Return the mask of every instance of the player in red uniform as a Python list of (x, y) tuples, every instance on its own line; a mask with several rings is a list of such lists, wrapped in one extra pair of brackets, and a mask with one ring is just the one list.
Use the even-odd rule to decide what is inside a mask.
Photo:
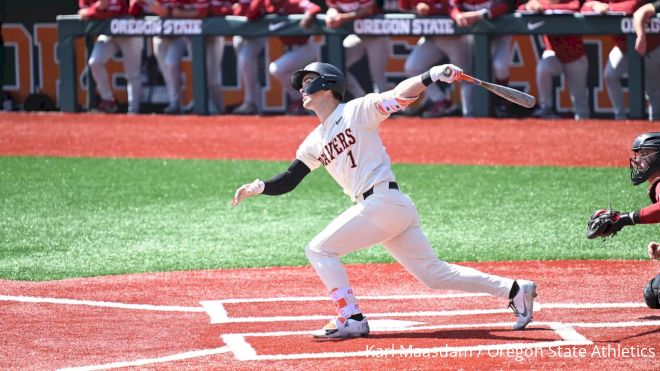
[(635, 48), (637, 52), (644, 56), (645, 66), (645, 87), (647, 98), (649, 102), (649, 120), (660, 120), (660, 35), (646, 35), (645, 26), (654, 14), (660, 13), (660, 1), (657, 1), (643, 5), (633, 14), (633, 25), (637, 36)]
[[(607, 87), (608, 94), (612, 103), (615, 119), (620, 120), (628, 119), (625, 105), (623, 88), (621, 82), (622, 77), (627, 71), (627, 60), (626, 56), (627, 48), (625, 35), (612, 35), (615, 45), (610, 51), (604, 73), (604, 77)], [(609, 12), (621, 12), (630, 15), (641, 5), (642, 0), (628, 0), (594, 1), (588, 0), (582, 5), (581, 12), (594, 12), (600, 14), (606, 14)]]
[[(481, 20), (486, 19), (492, 19), (509, 12), (513, 11), (511, 2), (503, 0), (450, 0), (450, 15), (459, 27), (469, 27)], [(512, 59), (512, 50), (511, 46), (512, 40), (512, 35), (504, 35), (493, 38), (491, 42), (491, 48), (493, 68), (493, 73), (496, 83), (502, 85), (507, 86), (509, 81), (509, 70)], [(495, 114), (499, 117), (504, 117), (508, 115), (508, 102), (496, 96), (495, 101)]]
[[(472, 58), (470, 36), (464, 35), (460, 36), (422, 36), (406, 60), (405, 71), (407, 76), (419, 75), (435, 64), (442, 56), (447, 56), (450, 62), (461, 67), (465, 73), (472, 74)], [(418, 16), (447, 16), (449, 11), (449, 0), (399, 0), (399, 5), (402, 11), (410, 12)], [(449, 95), (439, 88), (438, 84), (432, 84), (425, 90), (425, 95), (431, 102), (430, 108), (423, 113), (423, 117), (436, 117), (451, 114), (456, 108)], [(461, 97), (463, 116), (474, 116), (474, 99), (472, 95), (474, 87), (471, 83), (461, 82)]]
[[(384, 57), (389, 49), (389, 37), (383, 36), (360, 36), (352, 34), (344, 38), (343, 45), (345, 52), (347, 70), (366, 54), (368, 59), (369, 71), (373, 85), (372, 92), (383, 92), (388, 90), (386, 72), (387, 58)], [(344, 23), (358, 19), (365, 18), (380, 12), (374, 0), (325, 0), (328, 8), (326, 15), (326, 26), (330, 28), (341, 27)], [(355, 98), (367, 94), (352, 73), (348, 72), (347, 76), (348, 90)]]
[[(289, 83), (290, 77), (294, 72), (313, 62), (318, 61), (320, 57), (319, 47), (311, 36), (289, 36), (280, 38), (287, 50), (283, 55), (269, 64), (269, 73), (281, 83), (285, 90), (288, 100), (287, 113), (296, 115), (301, 114), (306, 114), (306, 110), (302, 106), (299, 92), (293, 89)], [(289, 15), (294, 14), (305, 14), (300, 22), (300, 28), (311, 28), (316, 15), (322, 10), (319, 6), (309, 0), (252, 0), (247, 13), (248, 20), (256, 20), (267, 14)]]
[[(183, 36), (158, 36), (153, 38), (153, 46), (155, 55), (166, 85), (169, 103), (163, 112), (167, 114), (181, 114), (181, 68), (180, 64), (185, 52), (190, 49), (190, 38)], [(208, 0), (132, 0), (131, 13), (135, 16), (141, 15), (142, 11), (157, 15), (164, 18), (202, 18), (208, 15), (210, 5)]]
[[(531, 114), (535, 117), (542, 118), (557, 118), (552, 108), (553, 88), (552, 80), (554, 76), (565, 74), (564, 82), (568, 85), (575, 112), (573, 117), (577, 120), (590, 118), (587, 85), (588, 62), (585, 52), (582, 36), (574, 35), (564, 35), (560, 36), (544, 35), (545, 50), (541, 60), (537, 65), (536, 72), (537, 83), (539, 91), (539, 107)], [(546, 10), (563, 10), (578, 11), (580, 6), (579, 0), (532, 0), (520, 6), (520, 9), (532, 12), (542, 12)]]
[[(111, 113), (117, 111), (118, 107), (111, 90), (110, 80), (106, 67), (107, 62), (121, 49), (127, 86), (129, 113), (138, 113), (140, 108), (141, 88), (140, 71), (143, 43), (142, 37), (121, 37), (106, 35), (100, 35), (95, 43), (88, 62), (92, 75), (96, 83), (101, 100), (97, 107), (98, 111)], [(82, 19), (105, 19), (128, 15), (128, 4), (126, 0), (79, 0), (80, 9), (78, 13)]]

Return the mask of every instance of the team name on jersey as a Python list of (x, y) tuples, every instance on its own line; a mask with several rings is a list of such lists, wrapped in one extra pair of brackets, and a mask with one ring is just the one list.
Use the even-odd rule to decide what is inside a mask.
[(333, 139), (326, 144), (323, 148), (323, 152), (321, 154), (317, 159), (325, 166), (329, 165), (338, 155), (342, 153), (356, 143), (356, 139), (352, 134), (351, 128), (347, 128), (342, 132), (336, 134)]

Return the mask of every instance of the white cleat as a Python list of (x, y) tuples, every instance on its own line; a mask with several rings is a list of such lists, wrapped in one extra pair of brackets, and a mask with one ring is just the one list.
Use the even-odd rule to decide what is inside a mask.
[(366, 316), (360, 321), (352, 319), (346, 319), (340, 316), (330, 320), (323, 328), (313, 333), (314, 338), (335, 339), (365, 337), (369, 335), (370, 331)]
[(518, 293), (509, 301), (509, 305), (517, 319), (516, 323), (511, 327), (515, 330), (522, 330), (533, 320), (533, 307), (534, 301), (537, 295), (536, 290), (537, 286), (534, 282), (525, 280), (517, 280), (519, 287)]

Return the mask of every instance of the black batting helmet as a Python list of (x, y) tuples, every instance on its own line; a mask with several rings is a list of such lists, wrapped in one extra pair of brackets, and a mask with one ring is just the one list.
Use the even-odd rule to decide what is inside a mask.
[[(631, 149), (634, 153), (630, 160), (631, 180), (634, 186), (645, 182), (653, 172), (660, 169), (660, 161), (658, 160), (660, 149), (660, 132), (652, 132), (639, 135), (633, 142)], [(641, 157), (637, 155), (637, 152), (644, 149), (648, 149), (655, 150), (655, 152), (649, 155)]]
[(652, 279), (645, 285), (643, 293), (645, 301), (648, 307), (654, 309), (660, 309), (660, 274)]
[(344, 97), (347, 85), (344, 74), (336, 67), (327, 63), (317, 62), (313, 62), (302, 69), (294, 72), (291, 78), (291, 86), (297, 90), (301, 90), (302, 86), (303, 77), (310, 72), (320, 75), (315, 79), (304, 89), (307, 94), (312, 94), (322, 90), (330, 90), (338, 94), (340, 101)]

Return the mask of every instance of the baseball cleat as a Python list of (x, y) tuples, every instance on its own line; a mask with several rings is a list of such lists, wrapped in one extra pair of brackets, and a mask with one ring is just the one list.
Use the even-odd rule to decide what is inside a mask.
[(340, 316), (330, 320), (323, 328), (313, 333), (314, 338), (333, 339), (353, 338), (360, 337), (367, 337), (370, 331), (366, 316), (360, 321), (349, 318), (347, 319)]
[(537, 295), (536, 290), (537, 287), (535, 283), (531, 281), (521, 280), (517, 280), (519, 287), (518, 293), (509, 301), (509, 305), (517, 319), (516, 323), (511, 327), (515, 330), (522, 330), (533, 320), (533, 307), (534, 301)]

